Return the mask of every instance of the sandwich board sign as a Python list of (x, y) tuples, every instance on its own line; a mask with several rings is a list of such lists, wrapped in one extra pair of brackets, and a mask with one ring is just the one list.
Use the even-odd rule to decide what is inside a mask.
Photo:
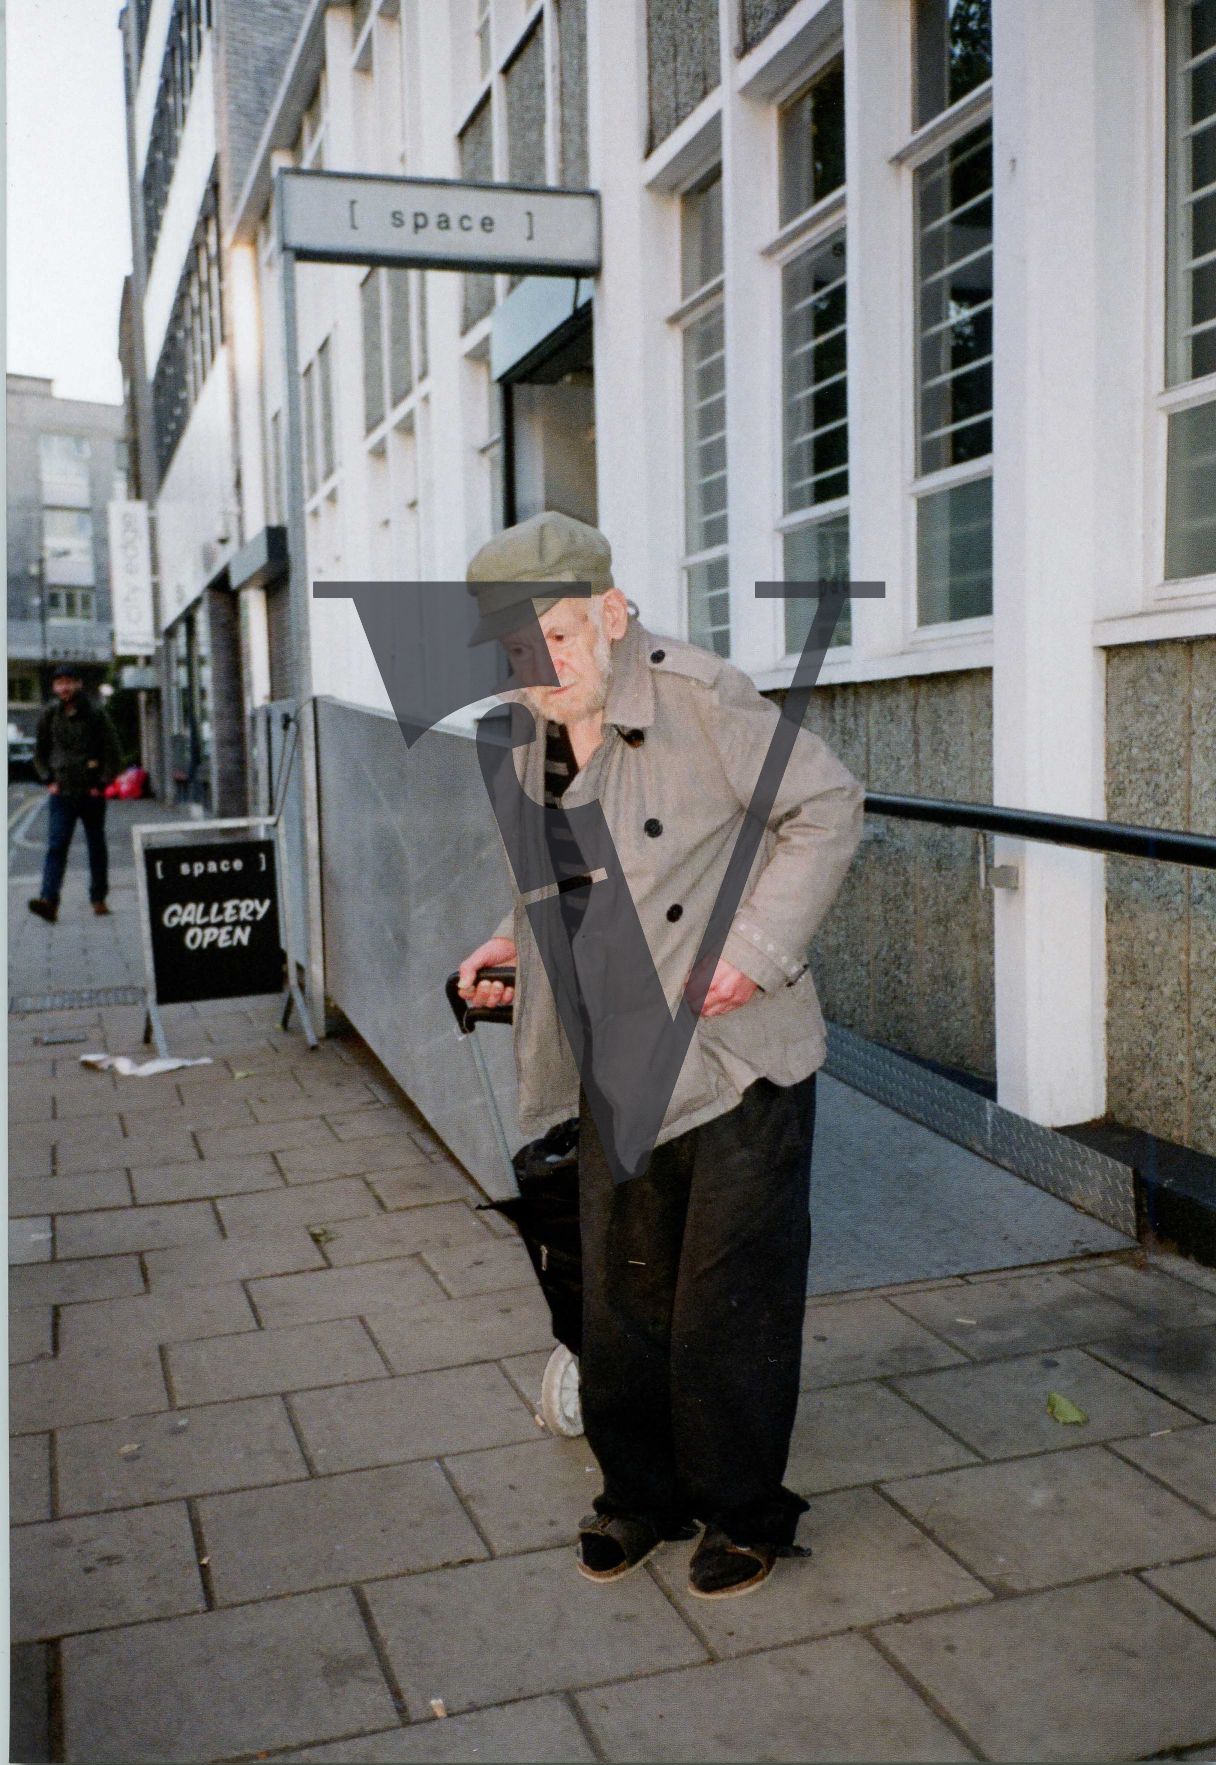
[(268, 817), (136, 826), (133, 831), (148, 1007), (148, 1028), (161, 1056), (169, 1054), (160, 1009), (163, 1005), (282, 993), (284, 1027), (294, 1002), (310, 1045), (317, 1044), (296, 978), (279, 886), (283, 849), (280, 825)]

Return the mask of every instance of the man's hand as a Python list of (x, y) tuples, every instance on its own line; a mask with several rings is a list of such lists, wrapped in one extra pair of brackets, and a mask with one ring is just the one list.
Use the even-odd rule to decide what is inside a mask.
[(724, 959), (719, 959), (703, 1003), (700, 1016), (707, 1018), (721, 1016), (748, 1003), (758, 990), (757, 984), (736, 967)]
[(476, 981), (479, 971), (488, 967), (514, 967), (518, 958), (515, 942), (505, 937), (496, 937), (488, 940), (468, 955), (459, 967), (459, 993), (466, 1003), (478, 1008), (487, 1008), (513, 1003), (514, 988), (499, 981)]
[(92, 787), (89, 791), (89, 796), (93, 798), (100, 798), (104, 795), (103, 790), (99, 787)]
[(48, 795), (56, 795), (60, 794), (60, 788), (57, 782), (52, 781), (48, 785)]

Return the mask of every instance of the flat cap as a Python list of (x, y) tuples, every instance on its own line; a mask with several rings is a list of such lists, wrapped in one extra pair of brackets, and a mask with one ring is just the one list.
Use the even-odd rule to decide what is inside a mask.
[(480, 643), (505, 634), (520, 624), (521, 609), (530, 602), (539, 615), (565, 597), (561, 594), (529, 594), (527, 585), (536, 582), (586, 584), (594, 595), (613, 587), (610, 543), (600, 530), (558, 511), (545, 511), (496, 535), (475, 553), (467, 568), (468, 592), (476, 597), (480, 619), (470, 642)]

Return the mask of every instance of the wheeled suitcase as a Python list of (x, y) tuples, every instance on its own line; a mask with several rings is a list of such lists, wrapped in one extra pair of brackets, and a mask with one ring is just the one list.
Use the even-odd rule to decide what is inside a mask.
[[(581, 1348), (582, 1304), (582, 1271), (578, 1203), (578, 1120), (559, 1123), (541, 1139), (527, 1144), (511, 1157), (482, 1051), (474, 1038), (472, 1048), (481, 1084), (500, 1148), (512, 1167), (518, 1193), (504, 1200), (481, 1204), (509, 1218), (522, 1238), (549, 1309), (557, 1343), (542, 1377), (540, 1415), (553, 1433), (570, 1437), (582, 1434), (577, 1358)], [(512, 1007), (470, 1008), (458, 993), (458, 974), (449, 975), (445, 988), (460, 1034), (472, 1036), (479, 1022), (511, 1023)], [(479, 978), (513, 983), (514, 971), (509, 968), (483, 969)]]

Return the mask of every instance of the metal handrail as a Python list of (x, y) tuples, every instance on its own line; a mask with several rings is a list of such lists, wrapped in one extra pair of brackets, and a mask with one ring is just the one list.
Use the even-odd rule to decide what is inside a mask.
[(1216, 837), (1175, 830), (1169, 830), (969, 802), (868, 792), (865, 799), (866, 812), (1059, 844), (1102, 853), (1123, 855), (1216, 870)]

